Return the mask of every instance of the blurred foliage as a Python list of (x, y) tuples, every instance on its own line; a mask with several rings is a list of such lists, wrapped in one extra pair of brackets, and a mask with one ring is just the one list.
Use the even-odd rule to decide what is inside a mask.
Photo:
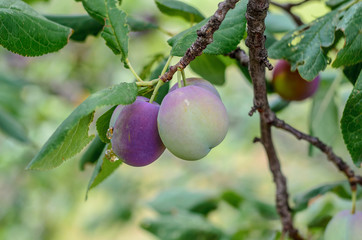
[[(121, 82), (131, 82), (135, 78), (123, 66), (118, 56), (114, 56), (100, 37), (88, 36), (83, 43), (71, 41), (59, 52), (33, 58), (24, 58), (0, 47), (0, 239), (61, 239), (133, 239), (142, 240), (167, 239), (204, 239), (259, 240), (280, 239), (280, 223), (274, 207), (275, 190), (262, 147), (258, 144), (252, 144), (252, 139), (259, 134), (257, 116), (248, 117), (253, 95), (245, 68), (240, 69), (231, 61), (227, 62), (222, 59), (221, 71), (225, 78), (225, 84), (217, 87), (228, 110), (230, 121), (230, 129), (225, 141), (201, 161), (188, 162), (177, 159), (167, 152), (156, 162), (146, 168), (133, 168), (123, 164), (101, 184), (90, 192), (86, 202), (85, 195), (97, 161), (99, 171), (102, 163), (95, 152), (83, 150), (89, 157), (85, 158), (78, 155), (60, 167), (47, 172), (25, 171), (26, 166), (64, 119), (90, 94)], [(323, 228), (332, 215), (342, 209), (350, 208), (350, 194), (345, 183), (336, 182), (344, 179), (318, 150), (311, 158), (307, 156), (308, 145), (275, 130), (275, 142), (287, 176), (297, 227), (311, 239), (321, 239)], [(133, 25), (139, 30), (148, 30), (130, 33), (129, 57), (138, 73), (142, 72), (144, 78), (157, 78), (171, 49), (167, 43), (169, 37), (165, 32), (177, 33), (190, 27), (189, 18), (179, 12), (187, 21), (160, 14), (154, 1), (123, 1), (122, 8), (132, 16), (139, 16)], [(279, 116), (303, 131), (308, 131), (313, 125), (324, 126), (322, 136), (330, 136), (329, 125), (322, 119), (311, 124), (310, 111), (319, 112), (324, 98), (319, 96), (303, 102), (285, 103), (271, 93), (271, 101)], [(334, 123), (338, 120), (352, 87), (341, 75), (327, 80), (323, 91), (330, 91)], [(28, 0), (32, 7), (42, 13), (57, 16), (73, 14), (80, 15), (86, 14), (80, 2), (53, 0), (46, 1)], [(269, 46), (293, 26), (289, 18), (272, 8), (273, 14), (267, 18), (267, 38)], [(184, 1), (197, 8), (204, 17), (212, 14), (218, 1)], [(330, 142), (338, 154), (350, 164), (352, 163), (340, 134), (335, 134)], [(302, 6), (306, 19), (321, 15), (322, 4)], [(345, 68), (344, 74), (353, 83), (358, 79), (354, 71), (359, 65)], [(345, 2), (330, 0), (327, 6), (334, 8)], [(169, 85), (165, 84), (156, 101), (161, 101)], [(96, 111), (94, 119), (98, 119), (107, 109), (100, 108)], [(96, 138), (92, 144), (103, 150), (105, 145)], [(342, 78), (338, 89), (330, 90), (338, 77)], [(90, 133), (97, 133), (95, 120), (90, 126)], [(188, 77), (198, 75), (189, 68), (185, 71)], [(362, 209), (362, 203), (358, 200), (357, 209)], [(197, 73), (205, 76), (210, 73), (204, 71)], [(359, 169), (354, 168), (355, 172), (362, 173)]]

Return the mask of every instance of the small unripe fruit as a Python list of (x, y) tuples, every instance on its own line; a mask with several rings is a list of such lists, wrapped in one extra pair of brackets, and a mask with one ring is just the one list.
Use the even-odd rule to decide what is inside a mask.
[[(205, 89), (210, 91), (216, 95), (220, 98), (220, 96), (218, 92), (214, 86), (208, 81), (204, 79), (200, 78), (187, 78), (186, 80), (186, 84), (187, 86), (192, 85), (204, 88)], [(171, 87), (169, 91), (170, 92), (171, 92), (179, 88), (177, 83)], [(184, 84), (182, 80), (181, 83), (181, 84), (183, 88)]]
[(324, 235), (324, 240), (362, 240), (362, 211), (357, 211), (352, 215), (350, 211), (346, 210), (340, 212), (331, 219), (326, 228)]
[(115, 109), (110, 122), (110, 126), (113, 127), (113, 134), (111, 140), (113, 152), (127, 164), (133, 166), (144, 166), (153, 162), (158, 159), (165, 149), (165, 147), (160, 138), (157, 127), (157, 117), (159, 109), (159, 105), (156, 103), (149, 103), (147, 98), (143, 97), (137, 97), (136, 101), (129, 105), (120, 105)]
[(168, 93), (163, 100), (160, 109), (158, 117), (158, 127), (161, 138), (167, 149), (176, 156), (185, 160), (197, 160), (202, 158), (208, 154), (211, 149), (221, 143), (225, 137), (228, 129), (228, 119), (226, 110), (220, 98), (214, 93), (202, 87), (192, 85), (180, 88)]
[(272, 82), (275, 92), (279, 94), (283, 99), (291, 101), (292, 100), (298, 101), (303, 100), (313, 95), (317, 90), (319, 85), (320, 79), (319, 75), (314, 79), (312, 81), (308, 81), (302, 78), (297, 70), (293, 72), (290, 70), (291, 66), (288, 62), (284, 60), (280, 60), (275, 66), (274, 68)]

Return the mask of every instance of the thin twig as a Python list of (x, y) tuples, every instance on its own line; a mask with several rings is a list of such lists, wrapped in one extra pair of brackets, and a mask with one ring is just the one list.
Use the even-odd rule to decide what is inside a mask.
[(362, 177), (355, 174), (355, 172), (338, 156), (333, 152), (332, 148), (327, 145), (317, 138), (304, 133), (296, 129), (284, 121), (279, 119), (275, 116), (272, 124), (276, 127), (284, 130), (290, 133), (300, 140), (304, 140), (308, 142), (322, 151), (327, 156), (328, 160), (332, 162), (348, 179), (352, 187), (359, 183), (362, 187)]
[(197, 36), (198, 36), (196, 40), (186, 52), (185, 54), (176, 65), (170, 67), (169, 71), (162, 75), (160, 79), (165, 82), (171, 80), (177, 69), (183, 69), (192, 61), (198, 56), (200, 56), (205, 48), (211, 43), (213, 42), (213, 35), (216, 30), (218, 30), (228, 11), (234, 8), (236, 4), (239, 0), (226, 0), (223, 2), (219, 3), (218, 8), (214, 14), (210, 19), (205, 25), (201, 27), (201, 29), (197, 31)]
[(293, 13), (292, 10), (293, 7), (299, 6), (305, 3), (311, 1), (309, 0), (304, 0), (297, 3), (289, 3), (283, 4), (272, 1), (270, 1), (270, 5), (271, 4), (282, 9), (291, 16), (297, 25), (300, 26), (304, 24), (299, 16)]
[(294, 228), (293, 223), (292, 216), (289, 205), (288, 200), (287, 181), (281, 170), (280, 162), (273, 144), (271, 132), (271, 120), (274, 115), (270, 108), (268, 103), (265, 79), (265, 67), (272, 68), (267, 58), (267, 52), (265, 48), (265, 39), (264, 35), (265, 27), (265, 19), (269, 5), (268, 0), (250, 0), (247, 7), (246, 17), (248, 28), (248, 36), (246, 40), (246, 44), (249, 49), (249, 71), (252, 79), (254, 90), (254, 106), (251, 112), (252, 113), (258, 110), (260, 117), (261, 138), (256, 140), (261, 142), (267, 154), (269, 162), (269, 167), (272, 173), (274, 181), (276, 185), (276, 207), (279, 214), (280, 215), (283, 228), (283, 235), (289, 235), (292, 239), (297, 240), (303, 239), (299, 234), (297, 229)]
[(236, 59), (240, 64), (242, 66), (248, 67), (249, 63), (249, 57), (245, 52), (245, 51), (238, 47), (236, 49), (228, 54), (227, 55), (231, 58)]

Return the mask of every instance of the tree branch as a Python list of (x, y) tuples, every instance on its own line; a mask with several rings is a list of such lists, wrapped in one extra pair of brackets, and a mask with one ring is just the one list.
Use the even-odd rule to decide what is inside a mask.
[(237, 47), (236, 49), (228, 54), (226, 55), (229, 56), (231, 58), (236, 59), (240, 64), (242, 66), (248, 67), (249, 65), (249, 56), (245, 53), (244, 49), (243, 51), (240, 47)]
[(304, 140), (308, 142), (319, 149), (324, 153), (325, 153), (329, 161), (331, 161), (348, 179), (352, 188), (355, 188), (356, 184), (360, 184), (362, 187), (362, 177), (355, 174), (353, 170), (338, 156), (333, 152), (332, 148), (328, 146), (316, 137), (311, 136), (299, 131), (283, 121), (279, 119), (274, 115), (274, 119), (271, 123), (276, 127), (282, 129), (290, 133), (300, 140)]
[(260, 120), (261, 138), (256, 140), (261, 142), (267, 154), (269, 162), (269, 167), (273, 175), (273, 178), (276, 185), (276, 207), (281, 219), (283, 227), (283, 235), (287, 234), (292, 238), (296, 240), (304, 239), (299, 234), (297, 229), (294, 228), (288, 200), (287, 182), (282, 172), (279, 160), (272, 140), (271, 129), (271, 125), (274, 114), (270, 109), (267, 97), (265, 78), (265, 67), (272, 69), (271, 65), (267, 59), (267, 52), (265, 48), (265, 38), (264, 33), (265, 29), (265, 25), (264, 21), (266, 16), (269, 5), (268, 0), (250, 0), (247, 7), (246, 17), (248, 28), (248, 36), (246, 40), (246, 44), (249, 49), (249, 71), (252, 79), (254, 90), (254, 105), (250, 114), (258, 110), (260, 115)]
[(291, 11), (293, 7), (295, 7), (303, 4), (310, 1), (311, 0), (304, 0), (297, 3), (289, 3), (283, 4), (272, 1), (270, 1), (270, 5), (271, 4), (282, 9), (290, 15), (298, 26), (300, 26), (304, 24), (299, 16), (298, 16)]
[(180, 60), (178, 63), (170, 67), (169, 71), (162, 75), (160, 78), (162, 81), (166, 82), (172, 79), (173, 76), (178, 69), (183, 69), (192, 61), (198, 56), (200, 56), (205, 48), (211, 43), (213, 42), (213, 35), (216, 30), (218, 30), (228, 11), (234, 8), (236, 4), (239, 0), (226, 0), (223, 2), (219, 3), (218, 8), (214, 14), (210, 19), (202, 28), (196, 32), (198, 36), (196, 40), (186, 52), (184, 56)]

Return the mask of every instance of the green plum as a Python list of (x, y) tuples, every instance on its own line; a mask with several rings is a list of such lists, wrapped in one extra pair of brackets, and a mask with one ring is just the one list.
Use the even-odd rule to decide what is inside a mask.
[(324, 236), (324, 240), (362, 240), (362, 211), (356, 211), (353, 215), (349, 210), (344, 210), (335, 215), (328, 224), (325, 231)]
[(159, 133), (163, 143), (169, 151), (179, 158), (186, 160), (197, 160), (202, 158), (208, 154), (211, 149), (221, 143), (225, 137), (228, 129), (228, 118), (226, 109), (221, 100), (216, 94), (209, 90), (199, 86), (193, 85), (188, 86), (176, 89), (168, 93), (163, 100), (160, 107), (157, 120)]
[[(220, 96), (218, 92), (214, 86), (208, 81), (204, 79), (200, 78), (187, 78), (186, 81), (186, 85), (191, 85), (198, 86), (210, 91), (216, 95), (220, 98)], [(171, 92), (179, 88), (177, 83), (170, 88), (170, 92)], [(184, 86), (183, 80), (182, 82), (181, 80), (181, 85)]]

